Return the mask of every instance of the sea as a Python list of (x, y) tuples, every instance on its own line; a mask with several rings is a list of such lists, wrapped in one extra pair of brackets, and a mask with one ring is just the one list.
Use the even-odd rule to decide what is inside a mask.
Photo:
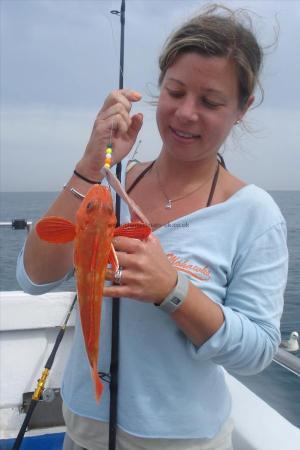
[[(279, 206), (286, 220), (288, 229), (289, 267), (288, 281), (285, 293), (285, 305), (281, 325), (282, 339), (287, 339), (292, 331), (300, 331), (300, 191), (271, 191), (270, 194)], [(237, 378), (296, 426), (300, 428), (300, 378), (273, 362), (268, 368), (258, 375)], [(56, 192), (1, 192), (0, 197), (0, 222), (10, 222), (15, 219), (23, 219), (34, 222), (46, 211), (56, 196)], [(26, 238), (26, 230), (13, 230), (12, 227), (0, 226), (0, 291), (20, 290), (15, 277), (15, 269), (17, 256)], [(68, 280), (56, 290), (62, 291), (74, 291), (74, 280)], [(293, 353), (300, 358), (300, 351)]]

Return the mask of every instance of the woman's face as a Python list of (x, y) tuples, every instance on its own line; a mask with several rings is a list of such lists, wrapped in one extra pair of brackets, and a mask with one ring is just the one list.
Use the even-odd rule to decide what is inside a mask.
[(163, 80), (156, 114), (158, 127), (163, 143), (163, 151), (170, 153), (177, 159), (184, 161), (195, 161), (214, 157), (236, 121), (240, 119), (253, 101), (252, 97), (242, 112), (238, 104), (238, 82), (234, 63), (225, 57), (207, 57), (194, 53), (187, 53), (179, 56), (168, 69)]

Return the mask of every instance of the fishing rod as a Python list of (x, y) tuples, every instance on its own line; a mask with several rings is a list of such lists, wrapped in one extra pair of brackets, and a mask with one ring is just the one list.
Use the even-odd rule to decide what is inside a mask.
[(43, 393), (45, 384), (54, 361), (56, 354), (65, 332), (67, 324), (77, 299), (77, 294), (76, 294), (68, 311), (65, 320), (61, 326), (56, 338), (53, 348), (49, 357), (45, 365), (41, 376), (38, 380), (36, 388), (31, 398), (30, 404), (22, 425), (13, 445), (12, 450), (18, 450), (21, 445), (26, 431), (32, 415)]
[[(110, 380), (110, 404), (109, 427), (109, 450), (116, 450), (116, 438), (117, 416), (118, 386), (118, 373), (119, 363), (118, 359), (119, 349), (119, 324), (120, 302), (120, 298), (113, 298), (112, 311), (112, 323), (111, 346)], [(119, 76), (119, 89), (123, 89), (124, 50), (125, 18), (125, 0), (121, 0), (121, 7), (120, 11), (113, 10), (111, 13), (120, 16), (121, 31), (120, 34), (120, 53)], [(120, 197), (116, 193), (116, 210), (117, 226), (120, 226)], [(116, 171), (116, 176), (121, 183), (121, 176), (122, 168), (121, 161), (117, 164)]]

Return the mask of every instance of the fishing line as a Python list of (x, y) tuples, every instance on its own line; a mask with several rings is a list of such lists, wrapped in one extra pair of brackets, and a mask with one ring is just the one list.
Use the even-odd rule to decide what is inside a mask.
[(110, 131), (109, 145), (112, 145), (112, 137), (114, 125), (114, 119), (112, 118), (111, 130)]
[[(112, 33), (115, 55), (117, 58), (117, 46), (116, 39), (113, 28), (112, 24), (109, 18), (107, 18), (109, 21), (111, 29), (111, 33)], [(120, 72), (121, 72), (123, 77), (124, 77), (124, 73), (122, 67), (120, 63), (118, 63), (118, 67)]]
[[(102, 17), (104, 17), (108, 22), (109, 23), (112, 40), (113, 46), (113, 54), (115, 61), (116, 64), (118, 68), (119, 72), (121, 72), (123, 77), (124, 77), (124, 74), (123, 69), (118, 59), (119, 54), (118, 53), (118, 47), (114, 29), (113, 30), (113, 25), (110, 16), (106, 16), (105, 14), (101, 13), (100, 13)], [(111, 11), (112, 14), (112, 11), (116, 11), (113, 9)]]

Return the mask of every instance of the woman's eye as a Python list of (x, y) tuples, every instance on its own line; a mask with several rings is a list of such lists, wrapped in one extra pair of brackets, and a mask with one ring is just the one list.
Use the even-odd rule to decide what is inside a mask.
[(183, 96), (184, 94), (183, 92), (169, 89), (167, 89), (168, 94), (172, 97), (179, 98)]
[(222, 106), (220, 103), (217, 103), (205, 98), (202, 101), (206, 106), (213, 109)]

